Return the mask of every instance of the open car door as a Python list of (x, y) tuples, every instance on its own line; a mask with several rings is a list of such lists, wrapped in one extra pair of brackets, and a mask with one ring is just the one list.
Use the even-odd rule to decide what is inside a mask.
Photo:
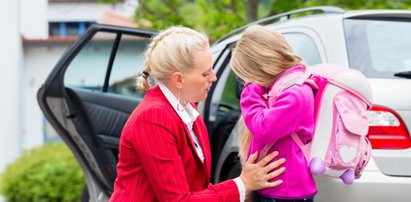
[(58, 62), (38, 92), (37, 98), (40, 106), (47, 119), (70, 149), (79, 163), (85, 175), (86, 183), (84, 193), (90, 201), (107, 201), (113, 190), (114, 181), (117, 175), (116, 170), (120, 134), (129, 115), (144, 95), (136, 91), (134, 85), (134, 79), (138, 72), (143, 71), (144, 58), (143, 53), (150, 39), (157, 32), (130, 28), (95, 24), (90, 27), (83, 36), (69, 48)]

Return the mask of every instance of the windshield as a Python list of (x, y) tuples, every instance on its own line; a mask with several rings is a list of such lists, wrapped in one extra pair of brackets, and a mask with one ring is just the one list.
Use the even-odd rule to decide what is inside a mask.
[(346, 19), (344, 23), (345, 29), (348, 53), (350, 66), (361, 71), (369, 78), (397, 78), (393, 75), (398, 72), (411, 71), (411, 26), (410, 22), (398, 21), (366, 20), (350, 19)]

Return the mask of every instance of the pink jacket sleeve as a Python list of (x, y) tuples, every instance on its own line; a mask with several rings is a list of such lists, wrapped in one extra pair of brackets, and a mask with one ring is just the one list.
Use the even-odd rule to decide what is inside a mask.
[(253, 135), (257, 142), (260, 142), (264, 144), (269, 144), (274, 143), (280, 139), (296, 131), (298, 114), (301, 112), (301, 107), (300, 96), (296, 87), (292, 87), (283, 91), (279, 96), (273, 106), (267, 107), (265, 99), (261, 96), (265, 93), (264, 87), (250, 82), (244, 89), (241, 95), (240, 105), (245, 122), (247, 127)]

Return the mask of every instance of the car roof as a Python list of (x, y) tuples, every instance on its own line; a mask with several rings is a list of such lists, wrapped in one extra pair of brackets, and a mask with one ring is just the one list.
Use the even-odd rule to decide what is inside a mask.
[[(284, 23), (289, 23), (293, 21), (305, 20), (312, 18), (316, 18), (316, 20), (325, 16), (331, 16), (329, 15), (339, 16), (343, 19), (385, 19), (390, 18), (399, 20), (404, 19), (411, 19), (411, 11), (407, 10), (345, 10), (337, 7), (327, 6), (320, 6), (316, 7), (312, 7), (290, 11), (290, 12), (283, 13), (265, 18), (251, 23), (243, 26), (239, 28), (232, 31), (218, 40), (213, 44), (213, 49), (219, 49), (237, 41), (240, 37), (242, 32), (248, 27), (252, 25), (259, 24), (265, 26), (278, 26)], [(310, 12), (315, 12), (317, 11), (321, 11), (321, 13), (315, 13), (311, 15), (306, 15), (299, 17), (291, 17), (291, 15), (300, 14)]]
[(344, 14), (344, 18), (348, 19), (365, 18), (411, 18), (411, 11), (407, 10), (353, 10), (351, 11), (346, 11)]

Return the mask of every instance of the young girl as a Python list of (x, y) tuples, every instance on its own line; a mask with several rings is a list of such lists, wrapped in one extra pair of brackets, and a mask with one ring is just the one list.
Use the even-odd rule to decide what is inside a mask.
[(314, 97), (311, 87), (305, 84), (301, 85), (294, 85), (280, 92), (276, 100), (271, 106), (267, 106), (267, 100), (263, 95), (267, 93), (280, 78), (297, 71), (306, 71), (301, 58), (295, 55), (286, 40), (278, 33), (258, 25), (248, 27), (233, 51), (231, 66), (236, 75), (247, 83), (242, 92), (240, 102), (244, 122), (251, 134), (250, 138), (244, 137), (240, 147), (240, 154), (244, 158), (257, 151), (260, 153), (263, 147), (268, 144), (273, 144), (269, 151), (279, 151), (278, 158), (286, 158), (285, 166), (287, 169), (283, 175), (279, 176), (273, 180), (283, 180), (284, 183), (277, 187), (264, 189), (257, 192), (254, 197), (254, 201), (312, 201), (317, 191), (315, 183), (302, 151), (290, 135), (296, 133), (304, 143), (311, 140), (314, 132)]

